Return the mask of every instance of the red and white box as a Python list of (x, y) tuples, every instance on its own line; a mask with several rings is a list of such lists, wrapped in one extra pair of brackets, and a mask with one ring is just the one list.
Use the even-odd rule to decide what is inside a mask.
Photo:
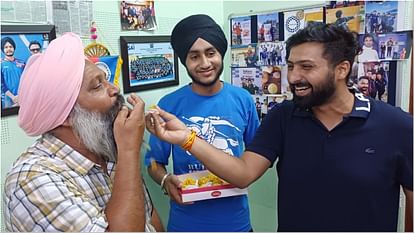
[[(181, 188), (180, 192), (183, 202), (190, 202), (203, 200), (220, 198), (225, 197), (234, 196), (247, 194), (248, 192), (247, 188), (241, 189), (235, 186), (224, 181), (224, 184), (200, 187), (190, 184), (188, 188)], [(200, 178), (205, 177), (212, 173), (207, 170), (202, 171), (178, 175), (178, 179), (182, 182), (186, 180), (187, 178), (191, 178), (195, 180), (199, 180)]]

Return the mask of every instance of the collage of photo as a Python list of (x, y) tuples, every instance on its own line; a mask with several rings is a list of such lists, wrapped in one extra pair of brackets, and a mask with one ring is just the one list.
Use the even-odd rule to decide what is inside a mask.
[(263, 113), (263, 103), (269, 108), (272, 97), (277, 97), (282, 100), (291, 95), (287, 81), (286, 54), (285, 42), (288, 38), (311, 22), (322, 22), (335, 24), (347, 30), (355, 32), (360, 45), (351, 73), (351, 79), (355, 88), (368, 96), (393, 104), (395, 100), (387, 98), (390, 91), (390, 82), (395, 84), (396, 74), (396, 65), (390, 65), (409, 58), (412, 48), (412, 31), (407, 31), (402, 25), (398, 24), (398, 11), (404, 8), (404, 2), (394, 1), (329, 1), (327, 6), (279, 12), (269, 12), (255, 15), (237, 16), (230, 18), (231, 40), (231, 54), (232, 84), (247, 89), (257, 103), (258, 113)]

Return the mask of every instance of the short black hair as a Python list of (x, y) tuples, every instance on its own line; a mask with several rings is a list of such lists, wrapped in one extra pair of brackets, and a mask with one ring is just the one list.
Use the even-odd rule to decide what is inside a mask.
[(368, 80), (369, 82), (369, 77), (367, 76), (363, 76), (359, 77), (358, 81), (364, 79)]
[[(286, 42), (286, 60), (288, 60), (290, 54), (290, 50), (294, 47), (300, 45), (304, 43), (311, 42), (321, 43), (324, 46), (323, 57), (328, 60), (329, 65), (334, 67), (344, 61), (348, 61), (351, 67), (353, 63), (357, 52), (357, 50), (359, 45), (353, 33), (340, 27), (333, 24), (327, 24), (319, 22), (309, 22), (305, 28), (300, 30), (289, 38)], [(351, 69), (347, 75), (347, 82), (348, 84)]]
[(1, 39), (1, 49), (3, 52), (4, 54), (4, 48), (6, 44), (7, 43), (9, 43), (14, 47), (12, 48), (16, 49), (16, 45), (13, 39), (9, 37), (5, 37)]
[(369, 33), (365, 34), (364, 33), (363, 40), (364, 42), (366, 38), (372, 38), (373, 41), (374, 39), (373, 35), (372, 35)]
[(42, 47), (40, 42), (36, 40), (33, 41), (32, 40), (29, 44), (28, 48), (30, 49), (31, 45), (35, 44), (39, 45), (40, 50)]
[(340, 18), (341, 17), (343, 12), (341, 11), (343, 10), (338, 10), (335, 12), (336, 18)]

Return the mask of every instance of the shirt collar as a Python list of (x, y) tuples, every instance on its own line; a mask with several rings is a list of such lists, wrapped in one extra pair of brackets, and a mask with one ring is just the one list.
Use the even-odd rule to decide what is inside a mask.
[(42, 136), (40, 141), (45, 148), (47, 148), (52, 154), (52, 156), (59, 158), (65, 162), (70, 168), (82, 175), (86, 175), (89, 171), (91, 169), (95, 166), (101, 167), (97, 164), (88, 159), (84, 156), (62, 141), (54, 136), (50, 134), (46, 134)]
[(369, 114), (371, 110), (372, 104), (370, 98), (366, 97), (361, 93), (359, 92), (355, 92), (354, 97), (355, 95), (354, 101), (355, 99), (354, 104), (352, 112), (349, 115), (349, 117), (353, 117), (368, 118)]

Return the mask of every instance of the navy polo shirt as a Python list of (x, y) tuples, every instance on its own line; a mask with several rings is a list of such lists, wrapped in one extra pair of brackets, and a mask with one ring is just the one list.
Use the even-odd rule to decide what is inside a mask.
[(286, 102), (279, 107), (271, 110), (260, 126), (253, 141), (246, 149), (266, 157), (273, 164), (277, 158), (278, 184), (278, 231), (397, 231), (400, 186), (413, 190), (413, 117), (400, 109), (379, 101), (365, 98), (362, 94), (356, 93), (353, 110), (349, 115), (344, 117), (342, 122), (329, 132), (313, 114), (311, 110), (302, 110), (294, 106), (293, 102)]

